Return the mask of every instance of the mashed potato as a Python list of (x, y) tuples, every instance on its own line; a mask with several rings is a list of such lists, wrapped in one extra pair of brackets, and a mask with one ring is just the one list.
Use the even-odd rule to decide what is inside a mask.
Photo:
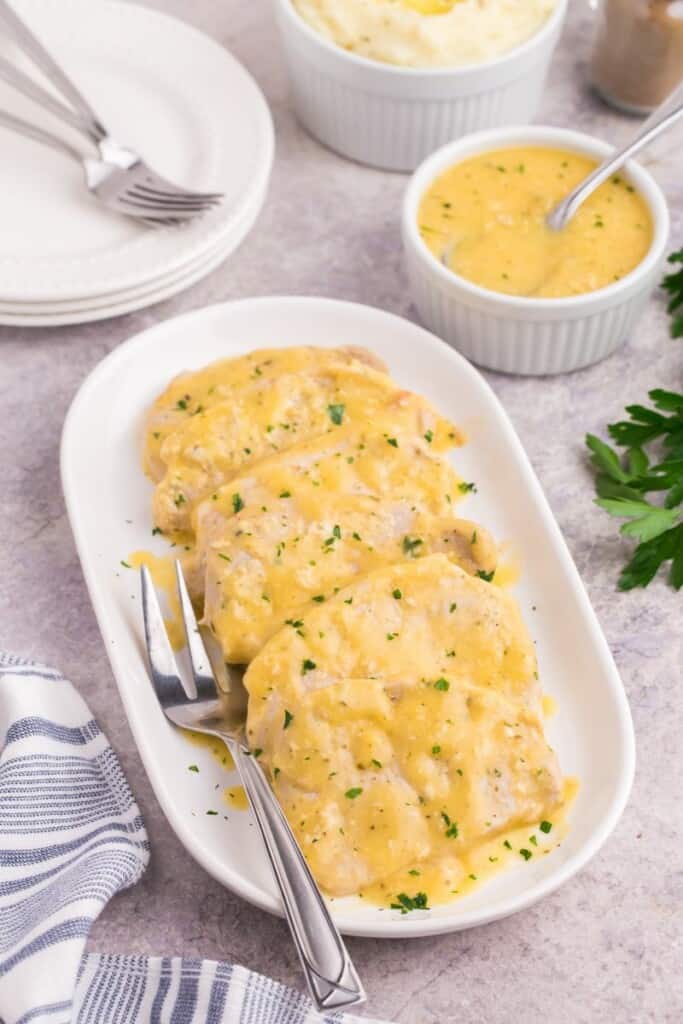
[(470, 65), (496, 58), (514, 49), (538, 31), (556, 5), (556, 0), (343, 0), (292, 0), (295, 7), (306, 22), (321, 35), (345, 49), (372, 60), (407, 67), (429, 67)]

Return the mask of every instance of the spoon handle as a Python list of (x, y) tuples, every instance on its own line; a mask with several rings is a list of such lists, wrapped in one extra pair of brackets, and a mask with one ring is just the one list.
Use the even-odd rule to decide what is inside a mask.
[(629, 159), (675, 123), (683, 114), (683, 81), (646, 120), (627, 144), (616, 152), (605, 159), (593, 172), (580, 182), (573, 191), (552, 210), (548, 217), (547, 223), (554, 230), (562, 230), (586, 199), (603, 183)]

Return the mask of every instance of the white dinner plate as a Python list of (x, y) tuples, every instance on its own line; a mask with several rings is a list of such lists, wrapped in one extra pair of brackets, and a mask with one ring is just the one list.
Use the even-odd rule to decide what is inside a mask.
[[(272, 164), (274, 145), (272, 121), (265, 99), (247, 71), (220, 44), (178, 20), (137, 5), (106, 0), (17, 0), (17, 9), (69, 71), (116, 138), (139, 151), (153, 167), (169, 179), (192, 188), (224, 192), (224, 203), (211, 213), (175, 231), (151, 230), (104, 208), (84, 187), (82, 168), (64, 156), (1, 128), (0, 195), (0, 303), (65, 303), (118, 296), (189, 268), (221, 245), (230, 251), (230, 239), (256, 195), (264, 196)], [(2, 83), (0, 87), (1, 107), (54, 130), (56, 122)]]
[(477, 482), (478, 492), (463, 503), (463, 514), (481, 522), (500, 540), (511, 542), (523, 568), (515, 591), (537, 646), (543, 687), (558, 703), (558, 712), (546, 725), (565, 774), (579, 776), (580, 788), (570, 814), (569, 835), (549, 855), (513, 866), (459, 901), (406, 915), (350, 898), (331, 901), (335, 918), (344, 933), (380, 937), (409, 937), (447, 932), (489, 922), (527, 907), (565, 882), (595, 854), (616, 824), (628, 797), (634, 770), (634, 739), (629, 709), (617, 670), (575, 567), (530, 464), (501, 405), (478, 372), (443, 342), (410, 322), (369, 307), (314, 298), (260, 298), (218, 305), (159, 324), (119, 347), (95, 369), (77, 394), (64, 426), (61, 460), (63, 489), (81, 563), (117, 683), (140, 753), (160, 804), (186, 849), (221, 883), (263, 909), (280, 914), (280, 905), (252, 817), (221, 803), (220, 790), (235, 777), (226, 775), (218, 762), (167, 723), (156, 702), (145, 664), (138, 574), (120, 565), (135, 548), (166, 552), (167, 546), (151, 535), (151, 484), (142, 475), (140, 460), (144, 411), (177, 372), (264, 346), (364, 344), (386, 361), (396, 381), (421, 393), (466, 430), (470, 442), (452, 456), (463, 478)]
[(254, 196), (250, 207), (245, 208), (242, 218), (236, 223), (228, 240), (222, 242), (188, 267), (166, 276), (150, 285), (124, 292), (119, 295), (73, 303), (31, 305), (13, 304), (0, 304), (0, 324), (9, 326), (36, 327), (71, 325), (98, 321), (126, 314), (155, 304), (173, 296), (201, 280), (224, 261), (241, 242), (251, 229), (263, 206), (267, 190), (265, 185), (262, 194)]

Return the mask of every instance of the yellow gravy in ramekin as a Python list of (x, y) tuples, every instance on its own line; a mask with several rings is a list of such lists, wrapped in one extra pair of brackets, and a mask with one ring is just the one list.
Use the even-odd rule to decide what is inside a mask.
[(562, 232), (551, 231), (546, 224), (547, 213), (596, 167), (595, 159), (563, 149), (527, 146), (489, 151), (464, 160), (440, 175), (425, 193), (418, 212), (419, 233), (432, 253), (450, 270), (477, 285), (496, 292), (531, 298), (556, 298), (580, 295), (608, 286), (631, 272), (645, 257), (653, 241), (653, 222), (647, 203), (622, 174), (616, 174), (589, 197)]

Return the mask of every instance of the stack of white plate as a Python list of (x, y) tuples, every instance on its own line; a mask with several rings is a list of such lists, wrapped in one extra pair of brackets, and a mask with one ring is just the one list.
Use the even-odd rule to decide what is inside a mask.
[[(270, 111), (261, 92), (242, 66), (214, 41), (177, 20), (142, 7), (99, 0), (14, 0), (17, 10), (43, 40), (81, 88), (117, 140), (139, 151), (152, 167), (167, 178), (193, 190), (221, 191), (226, 197), (219, 208), (179, 228), (149, 228), (108, 210), (86, 191), (82, 168), (68, 157), (0, 128), (0, 323), (27, 326), (71, 324), (103, 319), (151, 305), (190, 286), (217, 266), (239, 245), (253, 224), (265, 200), (275, 147)], [(75, 140), (74, 134), (2, 84), (0, 99), (2, 108)]]

